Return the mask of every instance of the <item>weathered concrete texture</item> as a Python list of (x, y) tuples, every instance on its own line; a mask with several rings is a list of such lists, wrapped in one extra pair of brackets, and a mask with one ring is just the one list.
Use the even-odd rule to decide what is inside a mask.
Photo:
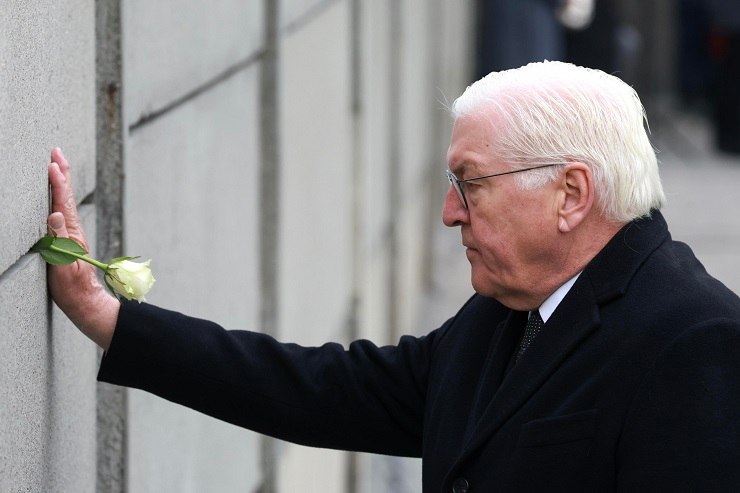
[(127, 254), (150, 258), (158, 282), (146, 300), (206, 318), (211, 317), (231, 328), (255, 327), (257, 318), (256, 259), (257, 161), (257, 68), (252, 66), (217, 87), (131, 134), (127, 143), (125, 172), (127, 180), (124, 201), (126, 205), (125, 242)]
[(282, 29), (293, 29), (300, 28), (301, 25), (313, 22), (314, 18), (322, 15), (323, 11), (329, 8), (334, 4), (340, 2), (348, 4), (349, 0), (280, 0), (279, 5), (280, 25)]
[(4, 150), (0, 165), (5, 192), (0, 195), (0, 223), (3, 227), (2, 247), (0, 251), (0, 272), (4, 271), (25, 253), (45, 231), (45, 218), (48, 210), (46, 170), (52, 146), (62, 146), (78, 168), (75, 184), (76, 196), (85, 197), (94, 187), (94, 50), (94, 0), (35, 1), (9, 0), (0, 8), (0, 23), (2, 30), (0, 47), (0, 148)]
[(333, 493), (348, 493), (341, 474), (335, 477), (335, 472), (342, 472), (346, 464), (347, 454), (340, 451), (310, 448), (292, 445), (287, 445), (279, 449), (278, 492), (310, 492)]
[[(281, 57), (280, 112), (282, 154), (280, 244), (280, 339), (316, 346), (330, 340), (345, 341), (351, 300), (352, 244), (351, 209), (352, 175), (350, 91), (350, 71), (348, 54), (349, 20), (348, 2), (334, 2), (308, 23), (281, 38)], [(344, 491), (344, 453), (282, 444), (278, 451), (279, 491)]]
[[(364, 148), (366, 164), (367, 221), (368, 235), (365, 239), (367, 260), (364, 279), (362, 336), (386, 342), (391, 336), (383, 328), (388, 319), (387, 302), (388, 220), (399, 222), (399, 256), (396, 275), (399, 283), (397, 306), (399, 331), (422, 334), (434, 329), (455, 312), (472, 292), (469, 279), (470, 269), (459, 243), (459, 231), (445, 228), (440, 219), (442, 200), (448, 186), (443, 174), (452, 121), (445, 110), (445, 104), (461, 93), (468, 83), (467, 57), (463, 55), (469, 49), (470, 35), (474, 30), (471, 21), (472, 1), (432, 0), (422, 4), (416, 0), (393, 6), (385, 2), (370, 2), (363, 4), (363, 102), (362, 109), (366, 124)], [(358, 482), (359, 492), (390, 491), (408, 493), (420, 491), (421, 460), (370, 455), (362, 457)], [(392, 99), (397, 102), (400, 133), (399, 164), (394, 170), (387, 167), (389, 140), (387, 128), (394, 107), (387, 102)], [(425, 223), (431, 225), (430, 240), (440, 234), (449, 238), (455, 254), (444, 251), (433, 252), (432, 273), (420, 259), (433, 244), (421, 234), (420, 228)], [(391, 214), (387, 209), (387, 201), (370, 199), (388, 196), (387, 174), (400, 181), (400, 207)], [(392, 57), (400, 57), (400, 84), (388, 86)], [(400, 22), (400, 40), (395, 43), (391, 42), (392, 22)], [(420, 287), (421, 275), (431, 277), (430, 286)]]
[(138, 121), (141, 117), (163, 108), (209, 82), (220, 74), (253, 55), (262, 48), (263, 30), (262, 1), (221, 0), (217, 2), (166, 0), (135, 0), (121, 2), (124, 51), (125, 123), (130, 125)]
[(50, 353), (48, 347), (49, 333), (48, 326), (38, 322), (48, 320), (45, 281), (45, 265), (38, 255), (29, 255), (23, 258), (0, 277), (0, 320), (3, 336), (0, 340), (0, 354), (4, 355), (0, 362), (0, 453), (0, 491), (42, 491), (44, 483), (44, 468), (46, 464), (47, 432), (49, 428), (48, 395), (48, 377), (46, 370), (49, 366)]
[(310, 23), (281, 40), (281, 81), (280, 92), (281, 110), (282, 174), (281, 178), (280, 313), (280, 338), (307, 344), (316, 344), (341, 338), (349, 306), (351, 263), (351, 192), (352, 188), (350, 91), (347, 49), (349, 15), (346, 2), (336, 2)]
[(399, 240), (398, 277), (399, 293), (403, 293), (403, 299), (399, 299), (398, 325), (400, 332), (407, 332), (415, 329), (416, 313), (424, 277), (424, 262), (429, 228), (438, 221), (439, 211), (431, 208), (430, 185), (444, 180), (445, 156), (435, 154), (440, 136), (433, 133), (435, 120), (447, 118), (436, 103), (438, 96), (438, 83), (431, 79), (432, 65), (438, 62), (431, 51), (433, 37), (441, 35), (440, 26), (432, 25), (430, 9), (439, 8), (424, 0), (404, 1), (398, 9), (401, 23), (398, 55), (400, 59), (400, 83), (398, 90), (399, 120), (399, 168), (395, 176), (401, 184), (399, 202), (401, 213), (397, 219)]
[[(95, 392), (96, 352), (94, 344), (81, 335), (59, 311), (47, 304), (46, 265), (37, 254), (30, 254), (25, 256), (0, 277), (0, 352), (6, 356), (0, 359), (0, 491), (68, 491), (91, 492), (95, 490)], [(86, 228), (94, 235), (94, 215), (92, 205), (79, 210)]]
[[(97, 237), (99, 256), (108, 259), (123, 255), (122, 246), (123, 204), (123, 144), (125, 136), (122, 109), (122, 75), (121, 0), (97, 0), (95, 8), (96, 24), (96, 96), (97, 100), (96, 175)], [(119, 493), (125, 491), (125, 462), (127, 389), (99, 382), (97, 386), (97, 481), (96, 490), (100, 493)]]
[[(95, 492), (96, 479), (96, 383), (98, 347), (83, 335), (54, 304), (52, 312), (52, 327), (49, 351), (50, 358), (48, 400), (49, 419), (49, 436), (48, 461), (46, 465), (47, 484), (46, 491)], [(82, 206), (80, 213), (85, 229), (91, 239), (95, 238), (95, 208), (91, 206)]]
[[(218, 322), (230, 329), (258, 328), (257, 224), (258, 116), (257, 90), (258, 70), (256, 66), (244, 70), (205, 93), (131, 133), (126, 147), (125, 252), (151, 259), (157, 282), (147, 299), (153, 303)], [(132, 391), (129, 396), (128, 488), (132, 491), (251, 491), (259, 478), (256, 435), (212, 419), (146, 394)]]
[(361, 189), (363, 200), (360, 243), (362, 296), (360, 310), (360, 336), (382, 343), (392, 342), (388, 328), (389, 315), (388, 283), (390, 279), (390, 247), (388, 239), (393, 216), (389, 196), (390, 176), (394, 176), (397, 172), (389, 161), (391, 135), (389, 130), (392, 108), (390, 103), (392, 91), (398, 90), (391, 83), (389, 72), (389, 59), (395, 55), (390, 45), (390, 7), (388, 2), (367, 2), (362, 5), (360, 20), (360, 104), (359, 109), (361, 121), (360, 158), (362, 164)]

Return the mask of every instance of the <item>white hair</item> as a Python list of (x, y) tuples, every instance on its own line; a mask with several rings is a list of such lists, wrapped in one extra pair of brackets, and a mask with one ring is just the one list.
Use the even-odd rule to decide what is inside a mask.
[[(521, 68), (492, 73), (469, 86), (450, 108), (454, 119), (464, 116), (479, 116), (491, 122), (493, 130), (491, 143), (499, 157), (516, 169), (542, 163), (569, 162), (582, 162), (589, 166), (594, 177), (597, 205), (606, 219), (625, 222), (648, 215), (653, 208), (658, 209), (666, 202), (659, 176), (657, 158), (646, 132), (647, 121), (644, 109), (635, 91), (620, 79), (598, 70), (581, 67), (567, 63), (546, 61), (527, 65)], [(557, 167), (517, 174), (517, 183), (521, 188), (534, 189), (557, 177)]]

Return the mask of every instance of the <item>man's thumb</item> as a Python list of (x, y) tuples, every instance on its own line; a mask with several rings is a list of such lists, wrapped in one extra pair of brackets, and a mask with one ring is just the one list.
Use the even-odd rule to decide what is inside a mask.
[(48, 224), (51, 229), (56, 236), (63, 237), (67, 237), (68, 235), (63, 214), (60, 212), (53, 212), (48, 218)]

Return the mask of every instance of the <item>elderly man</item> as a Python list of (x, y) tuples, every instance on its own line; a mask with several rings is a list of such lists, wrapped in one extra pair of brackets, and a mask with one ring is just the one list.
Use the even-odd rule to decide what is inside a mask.
[[(460, 227), (476, 293), (447, 323), (423, 337), (402, 337), (396, 346), (378, 347), (367, 341), (310, 348), (281, 343), (258, 333), (235, 331), (146, 304), (119, 303), (104, 292), (86, 264), (50, 268), (49, 281), (55, 301), (85, 333), (106, 350), (98, 378), (113, 383), (140, 388), (240, 426), (306, 445), (422, 457), (424, 492), (557, 491), (738, 491), (740, 485), (740, 299), (707, 273), (686, 245), (672, 240), (659, 209), (664, 200), (654, 152), (645, 133), (643, 109), (635, 92), (614, 76), (562, 63), (546, 62), (492, 74), (471, 85), (452, 107), (455, 123), (448, 157), (450, 186), (442, 215), (446, 226)], [(55, 149), (49, 171), (55, 209), (48, 222), (58, 234), (84, 240), (71, 195), (69, 165)]]

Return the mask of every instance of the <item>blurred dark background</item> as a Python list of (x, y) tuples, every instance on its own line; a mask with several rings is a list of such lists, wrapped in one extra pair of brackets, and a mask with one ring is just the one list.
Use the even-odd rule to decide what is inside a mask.
[(670, 126), (677, 113), (694, 115), (706, 122), (711, 144), (715, 150), (727, 155), (740, 157), (740, 0), (477, 0), (476, 79), (491, 71), (516, 67), (532, 61), (561, 60), (600, 69), (618, 76), (634, 87), (641, 96), (653, 128)]

